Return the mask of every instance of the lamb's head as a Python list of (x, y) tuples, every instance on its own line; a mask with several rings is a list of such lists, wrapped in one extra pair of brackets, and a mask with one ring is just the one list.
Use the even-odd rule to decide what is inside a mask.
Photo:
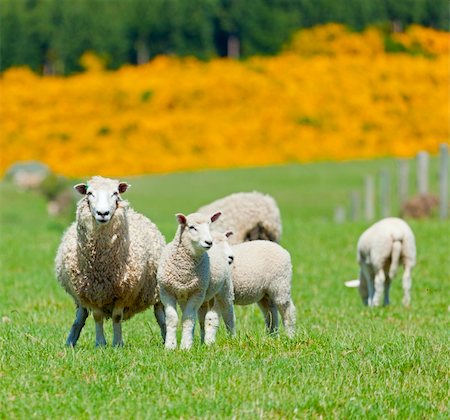
[(228, 238), (234, 233), (230, 231), (229, 231), (225, 233), (221, 233), (214, 231), (216, 232), (212, 232), (214, 247), (220, 247), (224, 254), (227, 259), (228, 264), (232, 264), (234, 260), (234, 254), (233, 250), (228, 241)]
[(195, 255), (205, 252), (212, 247), (213, 242), (210, 230), (210, 224), (216, 221), (220, 217), (221, 213), (219, 212), (210, 217), (199, 213), (193, 213), (186, 216), (180, 213), (175, 215), (180, 226), (181, 238), (184, 245), (189, 248), (191, 252)]
[(120, 182), (116, 180), (95, 176), (85, 184), (78, 184), (73, 187), (80, 193), (85, 196), (92, 215), (98, 224), (107, 224), (112, 218), (122, 199), (119, 195), (123, 193), (128, 189), (129, 185), (125, 182)]

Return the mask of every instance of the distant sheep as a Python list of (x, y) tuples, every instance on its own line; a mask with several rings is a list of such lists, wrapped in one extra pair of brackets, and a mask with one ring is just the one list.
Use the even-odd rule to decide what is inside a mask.
[(163, 306), (159, 301), (156, 274), (159, 259), (166, 241), (155, 225), (145, 217), (131, 209), (126, 201), (122, 200), (121, 195), (130, 187), (127, 183), (100, 177), (94, 177), (86, 184), (79, 184), (74, 187), (83, 197), (77, 204), (76, 220), (65, 233), (58, 250), (55, 262), (56, 277), (64, 288), (73, 298), (77, 306), (77, 315), (66, 342), (67, 345), (75, 346), (89, 312), (93, 312), (96, 328), (96, 346), (106, 345), (103, 328), (103, 318), (112, 318), (114, 335), (113, 346), (123, 346), (121, 322), (155, 304), (155, 313), (164, 339), (165, 327)]
[[(353, 287), (358, 286), (363, 303), (370, 306), (380, 306), (384, 294), (384, 304), (389, 305), (389, 291), (391, 283), (398, 269), (400, 262), (404, 267), (402, 282), (404, 295), (403, 303), (407, 308), (410, 304), (411, 272), (416, 263), (416, 247), (414, 235), (410, 227), (404, 220), (397, 218), (385, 218), (372, 225), (360, 236), (357, 246), (357, 257), (360, 267), (359, 282), (354, 282)], [(351, 288), (351, 282), (347, 283)]]
[(219, 221), (211, 227), (212, 229), (222, 232), (229, 230), (233, 231), (233, 235), (230, 239), (230, 244), (236, 244), (257, 239), (280, 242), (282, 230), (282, 226), (280, 212), (276, 202), (271, 196), (262, 194), (258, 192), (242, 192), (235, 193), (215, 201), (198, 209), (198, 213), (211, 214), (219, 210), (223, 214)]
[(220, 215), (218, 211), (212, 217), (197, 213), (186, 216), (182, 214), (176, 214), (179, 225), (173, 241), (166, 246), (162, 254), (158, 270), (158, 278), (161, 300), (165, 308), (167, 330), (165, 343), (166, 349), (174, 349), (177, 345), (176, 331), (178, 322), (177, 303), (181, 306), (182, 314), (182, 330), (181, 349), (188, 349), (192, 347), (196, 319), (198, 314), (200, 323), (202, 340), (207, 344), (212, 344), (215, 340), (216, 333), (219, 325), (219, 314), (222, 315), (229, 333), (234, 334), (233, 290), (230, 275), (230, 269), (224, 254), (214, 248), (210, 232), (210, 224), (216, 222)]
[(278, 331), (278, 311), (280, 312), (287, 335), (291, 337), (295, 334), (296, 314), (295, 307), (291, 298), (292, 266), (289, 252), (274, 242), (259, 240), (243, 243), (229, 247), (228, 242), (231, 232), (223, 233), (213, 232), (214, 247), (221, 249), (227, 257), (232, 269), (232, 277), (234, 293), (234, 304), (239, 305), (246, 305), (257, 303), (264, 316), (267, 330), (271, 333)]

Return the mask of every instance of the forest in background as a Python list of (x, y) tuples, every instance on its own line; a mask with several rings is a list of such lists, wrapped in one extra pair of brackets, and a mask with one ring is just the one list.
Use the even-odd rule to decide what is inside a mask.
[(80, 59), (86, 51), (92, 51), (102, 59), (107, 69), (116, 69), (125, 64), (142, 64), (159, 55), (193, 56), (202, 60), (228, 56), (245, 58), (256, 55), (270, 55), (279, 53), (298, 29), (331, 22), (342, 23), (356, 31), (361, 31), (370, 26), (376, 26), (383, 31), (385, 47), (388, 52), (402, 51), (402, 45), (392, 41), (391, 32), (400, 32), (413, 23), (437, 29), (449, 30), (449, 9), (447, 0), (236, 0), (129, 0), (125, 1), (111, 0), (0, 0), (0, 72), (15, 66), (27, 66), (37, 73), (66, 75), (81, 71), (83, 67)]

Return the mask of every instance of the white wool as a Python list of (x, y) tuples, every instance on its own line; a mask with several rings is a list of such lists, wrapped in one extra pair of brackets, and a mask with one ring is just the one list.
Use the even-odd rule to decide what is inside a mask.
[(391, 282), (400, 264), (404, 267), (402, 283), (404, 293), (403, 302), (405, 306), (410, 306), (411, 271), (416, 263), (416, 247), (414, 234), (409, 226), (404, 220), (392, 217), (380, 220), (363, 232), (359, 239), (357, 246), (357, 259), (360, 266), (359, 287), (360, 294), (364, 304), (371, 306), (379, 306), (384, 294), (384, 304), (389, 304), (389, 290)]

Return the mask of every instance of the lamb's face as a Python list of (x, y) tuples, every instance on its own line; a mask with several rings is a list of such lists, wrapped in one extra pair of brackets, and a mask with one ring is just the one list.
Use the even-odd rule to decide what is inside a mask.
[(86, 184), (79, 184), (74, 187), (79, 193), (86, 196), (92, 216), (98, 224), (107, 224), (112, 219), (121, 199), (120, 194), (125, 192), (129, 185), (126, 183), (99, 177), (94, 177)]
[(227, 259), (228, 264), (232, 264), (234, 260), (234, 254), (233, 250), (228, 241), (228, 237), (230, 237), (233, 233), (231, 231), (224, 233), (214, 232), (212, 236), (213, 236), (214, 246), (217, 246), (221, 248), (225, 255)]
[(205, 251), (211, 248), (213, 244), (213, 242), (210, 230), (210, 224), (217, 220), (221, 213), (217, 213), (210, 217), (198, 213), (194, 213), (187, 216), (180, 213), (176, 215), (177, 219), (183, 230), (182, 234), (185, 241), (189, 242), (195, 252)]

